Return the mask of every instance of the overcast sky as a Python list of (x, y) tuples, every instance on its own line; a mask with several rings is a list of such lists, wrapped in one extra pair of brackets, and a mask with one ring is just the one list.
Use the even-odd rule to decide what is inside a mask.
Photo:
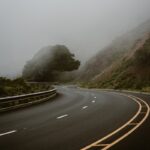
[(13, 75), (20, 72), (27, 60), (31, 59), (36, 52), (41, 48), (45, 46), (59, 44), (65, 44), (70, 50), (76, 54), (79, 59), (86, 60), (108, 44), (114, 39), (120, 35), (135, 27), (150, 18), (150, 0), (0, 0), (0, 75)]

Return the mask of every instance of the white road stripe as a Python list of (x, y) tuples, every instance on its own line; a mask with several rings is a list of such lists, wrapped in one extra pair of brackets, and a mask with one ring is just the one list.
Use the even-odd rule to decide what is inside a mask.
[(96, 95), (94, 98), (96, 99)]
[(95, 100), (93, 100), (92, 103), (95, 103)]
[(56, 118), (58, 119), (61, 119), (68, 116), (68, 114), (63, 115)]
[(142, 111), (142, 104), (140, 103), (144, 103), (147, 107), (147, 113), (146, 111), (145, 115), (141, 121), (135, 125), (128, 131), (119, 137), (117, 137), (119, 138), (115, 140), (110, 143), (111, 144), (105, 145), (107, 146), (103, 148), (103, 150), (107, 150), (119, 142), (126, 138), (139, 127), (145, 122), (148, 117), (150, 113), (150, 108), (148, 104), (143, 100), (137, 97), (133, 96), (131, 96), (123, 94), (118, 94), (120, 95), (127, 96), (127, 97), (132, 99), (134, 101), (139, 105), (139, 107), (135, 115), (123, 125), (117, 129), (107, 135), (95, 142), (81, 149), (82, 150), (87, 150), (95, 146), (102, 145), (104, 145), (100, 143), (102, 143), (106, 140), (117, 134), (117, 133), (121, 131), (133, 122), (133, 120), (134, 120), (139, 116)]
[(2, 136), (10, 134), (17, 132), (16, 130), (13, 130), (8, 132), (2, 133), (1, 132), (0, 136)]
[(84, 109), (85, 109), (89, 106), (85, 106), (83, 107), (81, 108)]

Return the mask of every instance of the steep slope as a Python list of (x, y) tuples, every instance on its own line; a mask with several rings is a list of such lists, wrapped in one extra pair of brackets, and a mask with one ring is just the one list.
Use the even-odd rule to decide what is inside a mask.
[(124, 54), (124, 56), (104, 70), (104, 72), (98, 75), (91, 81), (90, 86), (107, 88), (132, 89), (141, 89), (145, 90), (149, 88), (150, 86), (150, 36), (145, 36), (142, 40), (137, 42), (134, 49)]
[(117, 63), (119, 59), (125, 56), (123, 55), (128, 55), (128, 53), (132, 54), (133, 56), (134, 52), (135, 46), (137, 46), (137, 42), (138, 44), (150, 31), (150, 20), (148, 20), (148, 21), (142, 24), (133, 30), (129, 32), (115, 40), (108, 46), (102, 50), (89, 60), (81, 69), (78, 80), (84, 82), (88, 82), (92, 80), (98, 76), (104, 73), (107, 67), (108, 68), (113, 65), (112, 64), (116, 62)]

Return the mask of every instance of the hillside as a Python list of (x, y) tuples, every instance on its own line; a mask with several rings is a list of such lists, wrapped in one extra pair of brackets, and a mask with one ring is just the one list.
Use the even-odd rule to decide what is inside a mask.
[(104, 72), (99, 75), (98, 75), (91, 81), (91, 85), (98, 87), (108, 88), (125, 89), (144, 89), (149, 88), (150, 84), (150, 41), (150, 37), (149, 37), (144, 41), (146, 42), (140, 42), (140, 48), (139, 46), (139, 42), (137, 45), (135, 49), (134, 48), (134, 53), (128, 53), (123, 56), (125, 57), (119, 58), (121, 59), (117, 61), (106, 69), (105, 70)]
[(112, 42), (109, 46), (102, 50), (100, 52), (87, 62), (87, 63), (82, 69), (79, 79), (80, 82), (91, 87), (110, 88), (115, 88), (136, 89), (147, 89), (150, 85), (150, 70), (148, 65), (146, 64), (149, 64), (150, 57), (149, 52), (150, 54), (150, 48), (149, 46), (150, 42), (150, 38), (148, 34), (150, 33), (150, 21), (147, 21), (147, 22), (141, 25), (135, 29), (126, 34)]

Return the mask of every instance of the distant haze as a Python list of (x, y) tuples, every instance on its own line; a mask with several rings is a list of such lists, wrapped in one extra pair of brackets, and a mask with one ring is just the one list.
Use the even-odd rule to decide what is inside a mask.
[(131, 29), (132, 29), (150, 18), (150, 0), (0, 0), (0, 76), (14, 76), (21, 73), (23, 67), (26, 62), (31, 59), (36, 52), (40, 49), (45, 46), (59, 44), (63, 44), (67, 46), (74, 54), (75, 52), (77, 58), (84, 62), (102, 48), (109, 44), (113, 40), (117, 37)]

